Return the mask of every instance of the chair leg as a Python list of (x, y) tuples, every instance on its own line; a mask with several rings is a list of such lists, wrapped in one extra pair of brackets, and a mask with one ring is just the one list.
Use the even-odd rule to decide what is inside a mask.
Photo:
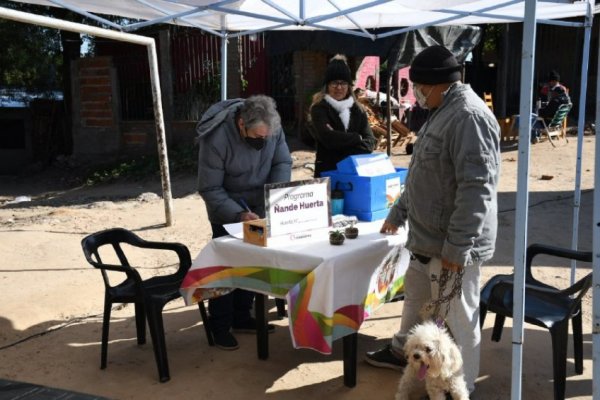
[(159, 379), (162, 384), (170, 380), (169, 368), (168, 363), (162, 313), (164, 305), (163, 303), (154, 304), (150, 301), (146, 301), (146, 307), (148, 324), (152, 340), (154, 353), (159, 375)]
[(547, 133), (548, 140), (553, 147), (556, 148), (556, 144), (555, 146), (554, 142), (552, 138), (553, 136), (548, 130)]
[(136, 323), (137, 339), (138, 345), (146, 344), (146, 318), (145, 311), (143, 303), (135, 303), (135, 313)]
[(552, 340), (553, 368), (554, 386), (554, 400), (564, 400), (565, 396), (566, 370), (567, 347), (568, 331), (568, 319), (558, 324), (557, 324), (550, 329)]
[(209, 346), (214, 346), (214, 339), (210, 326), (209, 320), (203, 299), (198, 302), (199, 309), (204, 327), (207, 339)]
[(275, 301), (277, 312), (277, 316), (280, 318), (284, 318), (287, 316), (286, 309), (286, 305), (285, 300), (276, 298)]
[(104, 306), (103, 323), (102, 327), (101, 348), (101, 363), (100, 368), (105, 369), (107, 365), (107, 349), (108, 343), (109, 329), (111, 310), (112, 302), (111, 304), (107, 298), (105, 298)]
[(576, 315), (572, 319), (573, 338), (574, 346), (574, 350), (575, 372), (579, 375), (583, 374), (583, 345), (582, 322), (582, 316), (581, 309), (579, 309)]
[(492, 333), (492, 340), (498, 342), (500, 341), (505, 320), (505, 316), (498, 314), (496, 314), (495, 322), (494, 325)]
[(487, 307), (485, 304), (481, 303), (480, 304), (480, 330), (483, 328), (485, 320), (487, 313)]

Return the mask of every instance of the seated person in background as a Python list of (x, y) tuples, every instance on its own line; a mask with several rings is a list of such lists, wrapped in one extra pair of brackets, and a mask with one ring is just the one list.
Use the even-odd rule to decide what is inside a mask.
[(570, 98), (566, 92), (565, 88), (561, 85), (556, 85), (550, 90), (549, 95), (549, 100), (545, 107), (540, 108), (538, 111), (538, 115), (544, 118), (547, 124), (549, 123), (558, 109), (562, 105), (571, 103)]
[(543, 85), (540, 91), (540, 99), (542, 103), (546, 103), (550, 100), (551, 96), (550, 92), (557, 87), (561, 87), (567, 93), (567, 88), (560, 83), (560, 76), (558, 72), (553, 70), (547, 75), (547, 83)]
[(338, 162), (351, 155), (371, 153), (374, 149), (376, 140), (369, 125), (367, 115), (362, 105), (357, 102), (352, 89), (352, 79), (350, 69), (344, 56), (336, 55), (330, 61), (326, 70), (323, 89), (313, 96), (313, 101), (310, 107), (309, 117), (312, 125), (312, 133), (315, 137), (316, 145), (316, 153), (314, 177), (320, 177), (322, 172), (336, 169)]
[[(546, 105), (538, 110), (538, 116), (542, 117), (547, 125), (551, 122), (556, 112), (561, 105), (566, 104), (570, 104), (571, 102), (570, 98), (567, 93), (565, 87), (559, 84), (558, 81), (554, 81), (555, 85), (548, 92), (549, 101)], [(539, 142), (540, 131), (539, 130), (543, 128), (543, 124), (539, 121), (536, 121), (532, 127), (531, 138), (531, 142), (535, 143)]]

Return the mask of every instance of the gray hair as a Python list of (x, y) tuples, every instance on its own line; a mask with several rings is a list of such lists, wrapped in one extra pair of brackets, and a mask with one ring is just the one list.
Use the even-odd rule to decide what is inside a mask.
[(240, 112), (240, 117), (244, 122), (246, 128), (251, 129), (258, 125), (265, 124), (270, 128), (271, 133), (276, 132), (281, 128), (281, 119), (276, 109), (276, 104), (273, 98), (265, 95), (257, 95), (246, 98)]

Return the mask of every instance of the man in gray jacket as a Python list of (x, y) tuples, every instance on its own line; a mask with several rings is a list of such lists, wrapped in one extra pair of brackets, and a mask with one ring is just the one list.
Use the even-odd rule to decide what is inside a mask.
[[(290, 181), (292, 162), (274, 100), (268, 96), (258, 95), (244, 99), (236, 99), (220, 102), (210, 107), (203, 115), (196, 128), (199, 146), (198, 177), (198, 190), (205, 203), (214, 238), (228, 235), (223, 225), (265, 217), (264, 192), (264, 184)], [(231, 332), (256, 332), (256, 320), (250, 316), (254, 293), (238, 289), (229, 294), (209, 300), (210, 324), (216, 346), (225, 350), (234, 350), (239, 347), (236, 339)], [(273, 326), (269, 324), (269, 330), (274, 330)]]
[[(419, 53), (413, 61), (409, 72), (416, 98), (420, 106), (430, 110), (427, 121), (420, 130), (415, 143), (404, 192), (389, 214), (381, 229), (381, 233), (394, 234), (401, 226), (408, 229), (407, 248), (412, 252), (412, 259), (405, 276), (405, 297), (400, 330), (394, 335), (391, 344), (380, 350), (366, 353), (366, 361), (374, 366), (401, 369), (407, 364), (402, 350), (406, 336), (411, 328), (422, 321), (422, 312), (437, 300), (438, 317), (442, 317), (462, 351), (466, 383), (471, 393), (474, 389), (474, 383), (479, 371), (480, 332), (479, 323), (480, 268), (483, 262), (490, 259), (494, 254), (497, 226), (497, 187), (500, 167), (499, 128), (495, 117), (468, 85), (460, 82), (461, 68), (450, 51), (442, 46), (432, 46)], [(449, 281), (440, 297), (440, 277), (444, 270), (451, 271)], [(453, 282), (462, 272), (462, 291), (451, 297)]]

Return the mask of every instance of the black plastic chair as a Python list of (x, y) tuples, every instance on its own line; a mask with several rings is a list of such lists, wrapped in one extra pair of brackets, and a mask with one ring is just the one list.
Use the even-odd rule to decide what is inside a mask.
[[(147, 318), (160, 379), (161, 383), (170, 380), (163, 323), (162, 312), (165, 305), (169, 302), (181, 296), (179, 289), (184, 278), (191, 265), (191, 257), (187, 247), (179, 243), (153, 242), (143, 240), (132, 232), (121, 228), (114, 228), (89, 235), (82, 240), (82, 248), (88, 262), (93, 266), (101, 271), (105, 286), (105, 293), (101, 351), (101, 369), (105, 369), (107, 362), (107, 352), (111, 307), (113, 303), (134, 303), (138, 344), (144, 344), (146, 340), (145, 320)], [(179, 259), (179, 266), (177, 271), (171, 275), (157, 276), (143, 280), (138, 272), (131, 265), (124, 252), (123, 243), (138, 248), (174, 251)], [(198, 305), (207, 336), (209, 345), (215, 345), (209, 328), (207, 315), (204, 304), (201, 300)], [(102, 252), (114, 251), (119, 261), (119, 264), (105, 264), (100, 257), (100, 248), (103, 248)], [(114, 271), (124, 274), (125, 278), (121, 283), (113, 285), (109, 279), (108, 271)]]
[[(526, 256), (525, 285), (525, 305), (524, 318), (526, 322), (548, 329), (551, 335), (552, 341), (554, 392), (554, 400), (564, 400), (566, 376), (566, 364), (568, 341), (568, 330), (569, 320), (572, 320), (574, 348), (575, 371), (578, 375), (583, 373), (583, 344), (581, 302), (583, 297), (591, 286), (593, 274), (589, 274), (571, 286), (562, 290), (546, 284), (534, 278), (531, 269), (532, 260), (536, 255), (543, 254), (579, 261), (591, 262), (593, 253), (560, 248), (538, 244), (533, 244), (528, 247)], [(480, 324), (482, 328), (488, 311), (496, 313), (496, 317), (491, 340), (499, 342), (506, 317), (512, 317), (513, 307), (514, 275), (496, 275), (487, 282), (481, 291), (480, 304)]]

